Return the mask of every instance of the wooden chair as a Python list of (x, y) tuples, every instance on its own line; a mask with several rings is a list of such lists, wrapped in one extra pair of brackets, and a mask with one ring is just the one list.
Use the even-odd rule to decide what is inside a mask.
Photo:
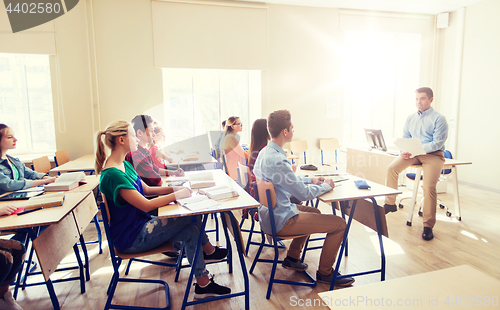
[(278, 240), (281, 239), (293, 239), (309, 235), (299, 235), (282, 237), (281, 235), (278, 239), (275, 227), (274, 213), (273, 209), (276, 204), (276, 197), (274, 187), (271, 182), (267, 182), (257, 179), (256, 186), (257, 191), (256, 195), (261, 204), (268, 207), (271, 224), (274, 253), (274, 259), (272, 260), (259, 258), (262, 250), (265, 245), (264, 233), (262, 231), (262, 241), (258, 251), (249, 272), (251, 275), (257, 262), (273, 263), (273, 265), (270, 276), (266, 298), (269, 299), (271, 294), (272, 287), (274, 283), (293, 285), (307, 286), (312, 287), (316, 286), (316, 282), (314, 278), (305, 271), (303, 271), (304, 274), (311, 282), (304, 282), (276, 279), (275, 278), (276, 268), (278, 263), (282, 263), (283, 261), (279, 259), (279, 249)]
[[(324, 151), (334, 151), (335, 159), (335, 164), (339, 163), (338, 162), (338, 152), (340, 149), (340, 147), (338, 139), (332, 138), (328, 139), (320, 139), (321, 160), (321, 163), (324, 164)], [(338, 171), (338, 166), (337, 169)]]
[[(146, 279), (119, 278), (119, 269), (123, 259), (129, 259), (129, 261), (124, 275), (128, 274), (132, 261), (140, 261), (163, 266), (176, 267), (177, 269), (176, 279), (180, 270), (180, 264), (183, 250), (176, 264), (172, 264), (154, 261), (139, 259), (141, 257), (175, 250), (172, 242), (166, 242), (155, 248), (144, 252), (131, 254), (119, 252), (114, 248), (109, 226), (110, 220), (110, 215), (108, 205), (104, 194), (102, 195), (103, 201), (101, 205), (101, 210), (105, 210), (102, 215), (106, 234), (113, 268), (113, 274), (107, 292), (108, 296), (106, 304), (104, 309), (170, 309), (170, 300), (168, 284), (164, 280)], [(162, 284), (165, 288), (166, 298), (166, 307), (162, 308), (131, 306), (111, 304), (118, 282), (125, 282), (148, 283)]]
[[(248, 253), (250, 244), (256, 245), (260, 245), (260, 242), (252, 242), (253, 233), (260, 233), (260, 230), (254, 230), (255, 226), (255, 221), (254, 217), (257, 212), (257, 208), (253, 208), (251, 209), (247, 209), (248, 214), (251, 220), (251, 225), (250, 229), (242, 229), (245, 219), (246, 218), (242, 218), (239, 225), (241, 231), (249, 233), (246, 245), (245, 252)], [(249, 167), (238, 163), (238, 183), (250, 194), (250, 182), (251, 184), (250, 175), (251, 175)]]
[(62, 150), (55, 152), (55, 163), (56, 167), (60, 165), (64, 164), (70, 161), (69, 154), (67, 150), (65, 149), (63, 150)]
[(306, 140), (298, 140), (294, 141), (291, 141), (290, 143), (290, 147), (292, 155), (295, 154), (293, 153), (299, 154), (303, 152), (304, 158), (304, 164), (307, 164), (306, 159), (306, 152), (308, 148)]
[(33, 159), (32, 166), (33, 164), (33, 170), (37, 172), (44, 173), (49, 173), (51, 169), (51, 164), (48, 157), (46, 156), (44, 156), (39, 158)]

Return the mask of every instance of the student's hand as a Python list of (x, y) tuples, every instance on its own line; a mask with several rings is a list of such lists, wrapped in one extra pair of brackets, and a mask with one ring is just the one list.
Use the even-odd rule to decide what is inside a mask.
[(335, 188), (335, 184), (333, 180), (331, 179), (325, 179), (324, 183), (325, 183), (331, 186), (333, 190)]
[(293, 172), (296, 172), (298, 165), (296, 164), (292, 164), (292, 168)]
[(183, 189), (187, 189), (192, 192), (192, 190), (190, 188), (182, 186), (172, 186), (173, 192), (175, 192), (179, 191)]
[(43, 184), (47, 184), (55, 182), (55, 181), (57, 177), (51, 177), (45, 176), (47, 177), (41, 178), (46, 182)]
[(408, 152), (404, 152), (402, 153), (401, 154), (402, 158), (406, 160), (410, 158), (412, 154)]
[(180, 168), (173, 173), (175, 176), (179, 176), (181, 177), (185, 175), (184, 172), (184, 170)]
[(190, 197), (192, 192), (191, 190), (187, 188), (183, 188), (183, 189), (174, 192), (176, 200), (184, 198)]
[(325, 178), (321, 177), (313, 177), (312, 179), (312, 183), (318, 185), (319, 185), (325, 182)]
[(17, 207), (15, 206), (10, 205), (0, 206), (0, 216), (5, 215), (10, 215), (17, 210)]

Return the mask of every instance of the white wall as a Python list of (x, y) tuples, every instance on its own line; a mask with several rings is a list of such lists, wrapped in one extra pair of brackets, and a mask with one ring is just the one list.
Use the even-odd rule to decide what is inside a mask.
[(457, 156), (461, 159), (470, 160), (474, 163), (470, 166), (458, 168), (459, 180), (500, 191), (500, 182), (498, 178), (500, 171), (500, 166), (496, 165), (500, 151), (500, 144), (497, 137), (500, 132), (500, 94), (499, 90), (500, 80), (500, 18), (500, 0), (487, 0), (466, 8), (463, 64), (458, 125), (459, 130)]
[[(104, 128), (109, 122), (118, 119), (130, 120), (133, 116), (162, 103), (161, 70), (154, 67), (151, 9), (151, 2), (147, 0), (88, 0), (81, 2), (71, 11), (54, 21), (55, 47), (59, 67), (60, 97), (64, 112), (65, 128), (60, 122), (62, 114), (55, 96), (56, 133), (58, 149), (68, 148), (71, 158), (93, 152), (94, 131)], [(309, 148), (313, 150), (308, 156), (319, 160), (318, 138), (342, 137), (342, 119), (328, 119), (324, 117), (326, 97), (334, 95), (342, 95), (341, 52), (343, 33), (339, 28), (339, 10), (279, 5), (268, 5), (268, 68), (262, 75), (263, 118), (276, 109), (287, 109), (291, 111), (295, 127), (295, 138), (308, 140)], [(465, 38), (460, 98), (459, 140), (455, 156), (475, 162), (471, 167), (459, 167), (460, 180), (500, 190), (500, 182), (494, 182), (499, 168), (490, 166), (499, 150), (499, 144), (491, 143), (494, 133), (499, 132), (499, 123), (494, 117), (499, 114), (497, 85), (500, 81), (500, 47), (497, 39), (500, 35), (500, 22), (496, 17), (500, 11), (498, 0), (487, 0), (466, 9)], [(455, 42), (456, 14), (451, 13), (450, 28), (440, 31), (435, 53), (435, 67), (425, 63), (423, 71), (423, 81), (432, 81), (429, 77), (433, 73), (433, 85), (437, 90), (436, 104), (444, 114), (451, 113), (450, 94), (453, 90), (448, 78), (453, 75)], [(5, 23), (6, 13), (0, 16), (0, 25)], [(426, 62), (434, 60), (426, 55)], [(434, 33), (427, 33), (427, 40)]]

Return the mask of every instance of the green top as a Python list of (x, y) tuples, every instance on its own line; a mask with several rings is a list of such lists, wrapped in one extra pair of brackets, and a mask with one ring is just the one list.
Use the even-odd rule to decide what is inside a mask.
[(138, 189), (133, 185), (136, 183), (138, 175), (130, 163), (126, 161), (123, 161), (125, 166), (125, 172), (115, 167), (108, 168), (101, 171), (101, 174), (99, 188), (100, 190), (107, 198), (112, 200), (117, 207), (122, 207), (127, 203), (118, 198), (119, 193), (119, 189), (123, 188), (126, 189)]
[(19, 181), (19, 176), (20, 176), (18, 168), (13, 164), (11, 162), (11, 166), (13, 171), (13, 180), (17, 181), (18, 179)]

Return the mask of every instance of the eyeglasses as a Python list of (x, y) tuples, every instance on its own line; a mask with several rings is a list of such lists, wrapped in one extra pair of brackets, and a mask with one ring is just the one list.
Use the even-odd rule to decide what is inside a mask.
[(241, 127), (242, 123), (236, 123), (233, 125), (240, 125)]

